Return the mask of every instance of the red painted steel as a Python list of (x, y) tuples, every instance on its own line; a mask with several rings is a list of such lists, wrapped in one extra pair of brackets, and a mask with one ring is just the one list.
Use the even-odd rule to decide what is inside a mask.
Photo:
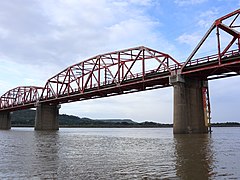
[[(176, 74), (180, 74), (186, 77), (197, 78), (203, 80), (207, 80), (226, 77), (234, 75), (239, 75), (240, 71), (240, 44), (239, 21), (240, 8), (231, 13), (216, 20), (186, 61), (185, 63), (180, 63), (169, 55), (143, 46), (99, 55), (73, 65), (69, 67), (47, 80), (45, 87), (36, 87), (32, 86), (18, 87), (11, 90), (2, 95), (0, 99), (0, 111), (23, 109), (34, 107), (37, 102), (41, 103), (58, 104), (117, 95), (170, 86), (169, 77)], [(213, 30), (216, 30), (217, 54), (199, 58), (193, 58), (201, 47), (209, 37)], [(221, 33), (223, 32), (232, 38), (222, 46)]]
[(12, 109), (25, 109), (25, 108), (30, 106), (31, 107), (33, 106), (34, 108), (34, 104), (39, 100), (44, 88), (43, 87), (27, 86), (23, 86), (21, 87), (17, 87), (8, 91), (0, 97), (0, 109), (5, 109), (3, 110)]
[[(237, 10), (222, 17), (216, 20), (204, 36), (185, 62), (182, 67), (181, 70), (183, 74), (191, 73), (193, 73), (186, 68), (191, 66), (197, 62), (198, 64), (217, 60), (218, 62), (219, 67), (221, 67), (221, 63), (222, 65), (224, 59), (225, 59), (229, 56), (235, 56), (239, 55), (240, 47), (240, 35), (239, 31), (238, 31), (240, 27), (239, 20), (240, 9)], [(204, 57), (204, 58), (195, 59), (193, 58), (202, 46), (206, 43), (208, 39), (213, 38), (209, 36), (212, 35), (212, 33), (214, 37), (215, 35), (215, 41), (217, 42), (217, 55)], [(210, 67), (206, 66), (203, 70), (205, 70)], [(213, 30), (217, 31), (213, 34)], [(234, 49), (236, 49), (236, 51), (230, 51)], [(211, 39), (212, 42), (214, 39)]]
[(154, 87), (155, 85), (164, 86), (169, 85), (168, 78), (176, 69), (180, 68), (180, 64), (173, 58), (167, 54), (142, 46), (140, 47), (132, 48), (99, 55), (71, 66), (49, 79), (45, 85), (41, 100), (46, 101), (57, 101), (57, 103), (62, 103), (68, 101), (75, 101), (106, 96), (110, 96), (115, 94), (128, 93), (131, 91), (144, 89), (148, 87)]

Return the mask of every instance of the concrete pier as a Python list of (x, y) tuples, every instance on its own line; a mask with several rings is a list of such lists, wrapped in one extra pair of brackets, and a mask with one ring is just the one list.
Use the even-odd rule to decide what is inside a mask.
[(58, 121), (60, 105), (56, 105), (42, 104), (37, 104), (36, 110), (35, 121), (35, 130), (59, 130), (59, 121)]
[(170, 78), (170, 82), (174, 87), (174, 120), (173, 133), (176, 134), (199, 133), (206, 133), (208, 132), (208, 128), (206, 125), (205, 120), (205, 116), (203, 102), (203, 96), (202, 89), (206, 83), (204, 81), (186, 78), (185, 78), (180, 75), (175, 75)]
[(10, 112), (0, 112), (0, 129), (3, 130), (7, 130), (11, 129), (11, 123)]

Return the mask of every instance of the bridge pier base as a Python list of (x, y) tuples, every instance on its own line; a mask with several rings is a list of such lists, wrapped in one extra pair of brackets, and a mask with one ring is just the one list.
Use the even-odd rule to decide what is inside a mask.
[(204, 81), (192, 79), (184, 78), (180, 75), (175, 75), (177, 76), (172, 76), (170, 79), (171, 83), (174, 87), (174, 118), (173, 133), (176, 134), (200, 133), (207, 133), (208, 131), (208, 127), (206, 124), (205, 119), (205, 115), (203, 101), (203, 95), (202, 90), (203, 88), (207, 83)]
[(41, 104), (37, 104), (36, 110), (35, 123), (35, 130), (59, 130), (59, 123), (58, 119), (59, 113), (60, 105), (55, 105)]
[(11, 123), (10, 112), (0, 112), (0, 129), (3, 130), (7, 130), (11, 129)]

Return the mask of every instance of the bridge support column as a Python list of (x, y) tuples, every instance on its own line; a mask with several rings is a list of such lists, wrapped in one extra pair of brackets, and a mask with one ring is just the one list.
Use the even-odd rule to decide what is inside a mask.
[(208, 126), (206, 125), (203, 101), (203, 95), (202, 90), (205, 84), (207, 86), (207, 82), (199, 80), (183, 78), (181, 75), (175, 75), (170, 78), (171, 85), (172, 83), (174, 87), (174, 118), (173, 133), (176, 134), (199, 133), (207, 133), (208, 131)]
[(35, 125), (35, 130), (59, 130), (59, 123), (58, 119), (59, 113), (60, 105), (51, 105), (38, 103), (36, 108)]
[(0, 129), (3, 130), (7, 130), (11, 129), (11, 123), (10, 112), (0, 112)]

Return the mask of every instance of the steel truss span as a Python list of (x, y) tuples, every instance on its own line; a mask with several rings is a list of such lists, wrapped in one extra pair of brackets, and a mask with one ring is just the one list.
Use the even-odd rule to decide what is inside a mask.
[[(47, 81), (44, 87), (35, 87), (35, 92), (33, 87), (19, 87), (6, 92), (1, 98), (0, 110), (11, 110), (20, 109), (26, 106), (26, 108), (33, 107), (39, 102), (46, 102), (54, 104), (65, 103), (103, 97), (111, 96), (145, 90), (170, 86), (169, 81), (169, 76), (174, 73), (176, 69), (180, 69), (181, 64), (169, 55), (143, 46), (127, 49), (99, 55), (68, 67), (64, 70), (47, 80)], [(28, 92), (29, 96), (25, 96)], [(36, 96), (32, 97), (32, 93)], [(30, 97), (30, 99), (24, 97)]]
[[(182, 66), (181, 71), (182, 74), (187, 74), (191, 76), (205, 76), (205, 79), (212, 79), (226, 77), (233, 75), (239, 75), (239, 65), (240, 35), (240, 19), (239, 15), (240, 13), (240, 9), (237, 10), (226, 15), (218, 19), (214, 22), (193, 51)], [(209, 55), (202, 57), (194, 58), (200, 51), (201, 53), (201, 48), (208, 47), (214, 44), (215, 54), (213, 55)]]
[(43, 87), (29, 86), (20, 86), (22, 87), (17, 87), (8, 91), (0, 97), (0, 108), (6, 110), (4, 109), (9, 109), (13, 110), (18, 109), (25, 109), (30, 107), (34, 107), (35, 103), (39, 100), (44, 88)]
[[(202, 80), (207, 80), (232, 76), (240, 74), (240, 26), (239, 19), (240, 9), (239, 9), (216, 20), (196, 47), (185, 62), (181, 63), (168, 54), (143, 46), (117, 51), (99, 55), (70, 66), (54, 76), (48, 79), (44, 87), (26, 86), (18, 87), (10, 90), (0, 97), (0, 111), (11, 111), (21, 109), (25, 109), (33, 107), (38, 103), (59, 104), (117, 95), (170, 86), (169, 77), (176, 75), (181, 75), (190, 78), (196, 78)], [(212, 38), (211, 34), (215, 34), (216, 52), (214, 55), (208, 55), (203, 57), (195, 58), (195, 56), (204, 44), (207, 44), (207, 41)], [(225, 40), (227, 35), (228, 41)]]
[(60, 103), (72, 101), (75, 101), (118, 94), (127, 93), (133, 91), (145, 90), (147, 88), (154, 88), (154, 86), (164, 87), (169, 85), (168, 78), (176, 69), (180, 68), (180, 64), (173, 58), (169, 55), (146, 47), (139, 47), (113, 52), (96, 56), (71, 66), (49, 79), (45, 85), (41, 100), (46, 101), (56, 99)]

